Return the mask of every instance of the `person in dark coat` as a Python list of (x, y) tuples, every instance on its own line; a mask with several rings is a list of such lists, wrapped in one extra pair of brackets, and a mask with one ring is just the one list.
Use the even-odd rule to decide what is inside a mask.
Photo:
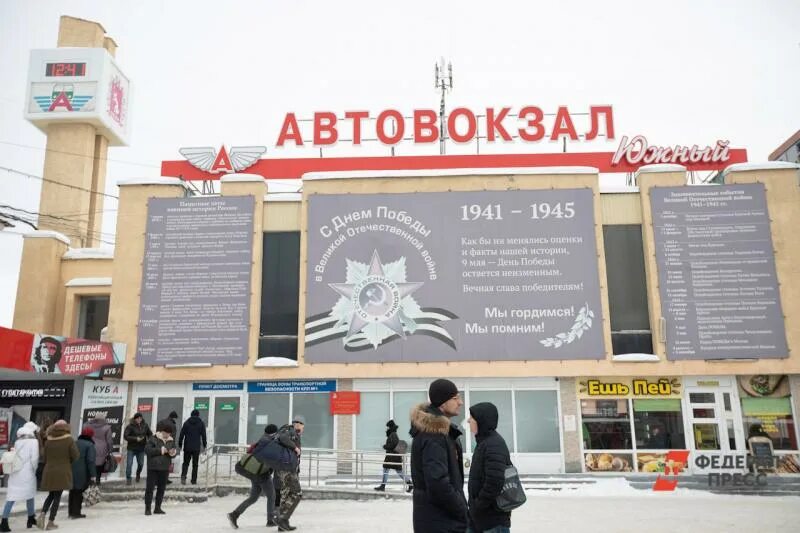
[(411, 492), (413, 486), (410, 479), (403, 473), (403, 455), (406, 449), (400, 450), (397, 449), (400, 442), (397, 432), (398, 427), (394, 420), (389, 420), (386, 424), (387, 429), (386, 432), (387, 438), (383, 448), (387, 453), (384, 459), (382, 481), (380, 485), (373, 489), (377, 491), (385, 491), (386, 484), (388, 480), (389, 470), (395, 470), (406, 486), (406, 492)]
[(79, 458), (72, 464), (73, 478), (73, 486), (69, 493), (68, 510), (68, 517), (75, 519), (84, 518), (87, 516), (82, 514), (83, 496), (84, 492), (92, 483), (96, 475), (96, 455), (95, 446), (93, 440), (94, 432), (92, 428), (87, 426), (82, 431), (75, 443), (79, 452)]
[[(157, 423), (156, 434), (149, 438), (145, 447), (145, 453), (147, 457), (147, 474), (145, 496), (145, 515), (158, 514), (166, 514), (161, 507), (169, 473), (169, 466), (177, 451), (176, 445), (171, 433), (169, 424), (164, 421)], [(154, 487), (156, 489), (155, 502), (155, 509), (151, 511)]]
[[(281, 427), (274, 438), (280, 445), (286, 448), (296, 455), (295, 462), (290, 463), (290, 468), (284, 469), (276, 466), (274, 475), (280, 479), (281, 493), (277, 524), (280, 531), (291, 531), (297, 528), (290, 525), (289, 520), (299, 504), (302, 497), (302, 491), (299, 480), (299, 458), (301, 454), (301, 436), (304, 430), (305, 418), (301, 415), (295, 415), (292, 420), (292, 424), (288, 424)], [(267, 464), (268, 459), (260, 457), (259, 452), (256, 448), (253, 453), (255, 457)]]
[(461, 533), (466, 531), (468, 523), (468, 508), (464, 493), (463, 450), (460, 442), (461, 430), (449, 420), (458, 415), (463, 404), (455, 384), (445, 379), (439, 379), (431, 383), (429, 390), (430, 403), (419, 404), (412, 409), (410, 434), (413, 438), (411, 456), (411, 471), (413, 483), (413, 525), (415, 533)]
[[(41, 529), (53, 530), (59, 527), (54, 523), (59, 507), (62, 494), (64, 490), (69, 490), (73, 489), (72, 464), (79, 456), (79, 451), (71, 436), (69, 424), (63, 420), (58, 420), (48, 429), (44, 448), (44, 456), (45, 464), (42, 475), (41, 490), (49, 492), (37, 520), (37, 526)], [(45, 526), (45, 520), (49, 510), (49, 520)]]
[(145, 463), (144, 459), (145, 455), (144, 451), (147, 439), (152, 436), (152, 432), (147, 424), (144, 420), (142, 414), (136, 412), (128, 425), (124, 430), (123, 437), (127, 444), (126, 471), (126, 485), (132, 485), (132, 469), (134, 458), (137, 463), (136, 478), (136, 483), (140, 481), (141, 472)]
[[(227, 515), (229, 521), (234, 529), (238, 529), (238, 519), (252, 504), (256, 502), (262, 493), (267, 497), (267, 526), (272, 527), (277, 526), (277, 518), (275, 514), (275, 494), (273, 480), (273, 471), (270, 469), (257, 479), (251, 479), (251, 487), (249, 495), (235, 510)], [(248, 453), (252, 453), (258, 448), (275, 439), (278, 429), (275, 424), (270, 424), (266, 426), (264, 435), (255, 443), (249, 447)]]
[(95, 481), (99, 486), (102, 474), (107, 471), (105, 467), (107, 458), (112, 454), (113, 450), (112, 428), (107, 422), (104, 416), (97, 416), (87, 423), (87, 426), (92, 428), (94, 433), (93, 438), (96, 454), (96, 470)]
[(207, 447), (206, 429), (197, 409), (191, 411), (191, 416), (184, 423), (181, 429), (177, 446), (183, 450), (183, 460), (181, 476), (181, 483), (186, 485), (186, 479), (190, 461), (192, 465), (191, 484), (195, 485), (197, 482), (199, 455)]
[(476, 437), (477, 445), (473, 454), (469, 476), (468, 488), (471, 531), (478, 533), (510, 533), (511, 513), (498, 510), (495, 503), (502, 490), (505, 479), (505, 469), (511, 463), (509, 450), (502, 436), (496, 431), (499, 417), (497, 408), (494, 404), (486, 402), (476, 404), (470, 408), (469, 422), (471, 431)]

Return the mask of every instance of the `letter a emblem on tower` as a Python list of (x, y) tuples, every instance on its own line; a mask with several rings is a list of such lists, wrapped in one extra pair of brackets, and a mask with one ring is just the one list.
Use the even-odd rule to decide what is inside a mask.
[(234, 170), (227, 152), (223, 144), (218, 152), (209, 172), (213, 173), (228, 172), (232, 172)]
[(73, 108), (69, 99), (66, 92), (62, 91), (54, 98), (48, 110), (49, 111), (54, 111), (56, 107), (65, 107), (69, 111), (73, 111)]

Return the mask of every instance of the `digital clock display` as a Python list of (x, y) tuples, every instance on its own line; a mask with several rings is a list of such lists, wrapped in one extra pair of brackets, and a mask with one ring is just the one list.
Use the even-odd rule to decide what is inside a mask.
[(86, 76), (86, 63), (68, 62), (60, 62), (56, 63), (46, 63), (46, 76), (51, 77), (71, 77)]

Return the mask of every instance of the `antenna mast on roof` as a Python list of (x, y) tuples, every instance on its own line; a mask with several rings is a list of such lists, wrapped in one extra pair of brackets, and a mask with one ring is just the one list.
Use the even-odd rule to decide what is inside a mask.
[(440, 110), (439, 116), (440, 122), (440, 155), (446, 154), (445, 143), (447, 132), (447, 127), (445, 121), (446, 97), (446, 93), (453, 89), (453, 79), (452, 64), (448, 62), (445, 70), (445, 61), (443, 56), (435, 67), (435, 88), (441, 91)]

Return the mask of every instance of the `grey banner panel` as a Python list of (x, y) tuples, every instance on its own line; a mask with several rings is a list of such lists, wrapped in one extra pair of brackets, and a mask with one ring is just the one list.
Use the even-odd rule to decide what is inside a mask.
[(788, 354), (765, 192), (763, 183), (702, 187), (657, 187), (650, 191), (662, 312), (665, 320), (668, 359), (785, 358)]
[(305, 362), (415, 362), (426, 361), (599, 359), (605, 357), (592, 189), (583, 189), (387, 194), (310, 195), (308, 205), (307, 272)]
[(245, 364), (248, 360), (254, 206), (256, 200), (251, 196), (237, 197), (155, 198), (149, 199), (136, 358), (136, 365), (194, 364), (199, 363), (224, 364)]

